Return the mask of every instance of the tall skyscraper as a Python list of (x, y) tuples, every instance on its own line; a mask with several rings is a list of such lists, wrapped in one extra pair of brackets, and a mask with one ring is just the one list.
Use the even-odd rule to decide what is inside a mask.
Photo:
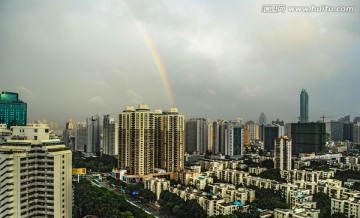
[(100, 156), (101, 151), (100, 140), (100, 133), (101, 135), (100, 128), (100, 117), (97, 115), (95, 115), (90, 118), (87, 118), (86, 125), (87, 123), (87, 129), (88, 133), (87, 134), (87, 138), (86, 151), (85, 151), (87, 156), (91, 156), (93, 155)]
[(330, 135), (330, 139), (334, 141), (340, 141), (344, 140), (344, 124), (343, 122), (335, 121), (331, 121), (330, 124), (330, 128), (331, 132)]
[(343, 138), (344, 140), (353, 141), (353, 123), (344, 123), (343, 126)]
[(233, 122), (228, 124), (228, 135), (227, 133), (228, 138), (228, 142), (226, 146), (227, 149), (225, 149), (225, 155), (243, 155), (244, 145), (244, 135), (243, 128), (237, 123), (236, 123)]
[[(218, 120), (214, 122), (213, 121), (212, 130), (213, 130), (212, 151), (213, 154), (225, 154), (225, 136), (226, 126), (228, 122), (229, 121), (223, 120)], [(240, 122), (241, 122), (241, 120), (237, 120)]]
[(185, 151), (191, 153), (195, 152), (206, 153), (209, 146), (209, 139), (208, 132), (209, 123), (207, 119), (203, 118), (190, 118), (189, 120), (185, 121)]
[(75, 150), (78, 151), (85, 152), (86, 150), (88, 135), (88, 131), (86, 122), (78, 122), (76, 127), (75, 136)]
[(264, 150), (271, 151), (275, 150), (274, 149), (274, 140), (279, 137), (284, 135), (284, 127), (279, 125), (266, 125), (265, 124), (263, 134), (264, 132)]
[(325, 152), (326, 130), (325, 123), (292, 123), (291, 128), (292, 147), (292, 151), (294, 155), (298, 155), (300, 153), (321, 153)]
[(309, 121), (309, 113), (308, 94), (306, 90), (304, 89), (302, 89), (300, 96), (300, 123), (308, 123)]
[(275, 169), (286, 170), (291, 170), (291, 165), (292, 145), (292, 140), (285, 136), (281, 136), (283, 137), (275, 138), (274, 141), (274, 167)]
[(244, 137), (244, 130), (240, 124), (236, 121), (234, 122), (222, 120), (219, 120), (213, 123), (213, 133), (214, 137), (213, 146), (213, 154), (234, 155), (242, 155), (243, 153)]
[(353, 126), (353, 143), (356, 148), (359, 148), (360, 144), (360, 122), (356, 122), (358, 123), (354, 123)]
[(114, 118), (110, 118), (110, 115), (104, 115), (103, 122), (103, 146), (102, 151), (104, 154), (111, 155), (118, 155), (118, 122), (115, 121)]
[(7, 140), (0, 145), (0, 169), (4, 172), (0, 175), (1, 187), (1, 192), (0, 217), (13, 217), (17, 218), (24, 217), (72, 217), (72, 155), (70, 150), (58, 139), (50, 139), (50, 131), (46, 124), (34, 124), (26, 126), (11, 126), (12, 133), (11, 138)]
[(63, 132), (62, 139), (67, 147), (71, 149), (71, 151), (75, 151), (76, 150), (75, 141), (75, 131), (72, 119), (69, 119), (69, 120), (66, 124), (65, 130)]
[(6, 92), (2, 92), (0, 95), (0, 124), (6, 124), (8, 129), (12, 126), (22, 126), (26, 125), (27, 121), (27, 104), (19, 99), (18, 97), (18, 93)]
[(245, 125), (245, 129), (250, 131), (250, 141), (254, 142), (260, 138), (259, 135), (259, 131), (260, 133), (259, 128), (260, 126), (259, 125), (254, 123), (255, 122), (249, 122)]
[(267, 124), (266, 117), (266, 115), (262, 112), (259, 117), (259, 123), (260, 125), (264, 125)]
[(155, 116), (154, 112), (151, 112), (149, 107), (144, 104), (140, 104), (136, 110), (131, 106), (126, 106), (122, 113), (119, 116), (119, 169), (126, 169), (128, 174), (135, 175), (146, 175), (154, 172), (154, 157), (155, 135)]
[(180, 115), (177, 108), (172, 108), (168, 111), (156, 110), (155, 115), (155, 167), (159, 168), (164, 169), (168, 172), (176, 172), (180, 171), (184, 169), (184, 145), (185, 141), (184, 136), (185, 125), (184, 116)]

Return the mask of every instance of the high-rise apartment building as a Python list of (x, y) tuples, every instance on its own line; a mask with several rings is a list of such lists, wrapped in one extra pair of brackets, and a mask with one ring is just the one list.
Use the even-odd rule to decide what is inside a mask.
[(190, 153), (197, 152), (202, 153), (206, 153), (209, 146), (209, 137), (208, 133), (209, 123), (207, 119), (203, 118), (189, 118), (191, 119), (185, 121), (185, 151)]
[(103, 122), (103, 146), (102, 151), (104, 154), (111, 155), (118, 155), (118, 122), (115, 121), (114, 118), (110, 118), (110, 115), (104, 115)]
[(95, 115), (90, 118), (87, 118), (86, 125), (87, 123), (87, 141), (85, 153), (87, 156), (91, 156), (95, 155), (96, 156), (100, 156), (101, 151), (100, 138), (101, 131), (100, 128), (100, 117), (97, 115)]
[(0, 145), (0, 180), (1, 186), (0, 217), (13, 217), (17, 218), (24, 217), (72, 217), (72, 155), (70, 150), (59, 139), (51, 140), (49, 128), (44, 124), (34, 124), (26, 126), (11, 126), (12, 136)]
[(325, 123), (292, 123), (291, 128), (292, 147), (292, 151), (294, 155), (298, 155), (300, 153), (321, 153), (325, 152), (326, 134), (326, 130)]
[(292, 148), (292, 144), (291, 139), (285, 136), (281, 136), (283, 137), (275, 138), (274, 143), (274, 167), (275, 169), (286, 170), (291, 170), (291, 162)]
[(300, 123), (308, 123), (309, 121), (309, 113), (308, 94), (306, 90), (304, 89), (302, 89), (300, 96)]
[(266, 125), (267, 124), (266, 115), (262, 112), (259, 117), (259, 124), (262, 125)]
[(126, 106), (122, 113), (119, 116), (119, 169), (126, 169), (128, 174), (137, 175), (146, 175), (154, 172), (154, 157), (155, 135), (155, 116), (154, 112), (151, 112), (149, 107), (144, 104), (140, 104), (136, 110), (131, 106)]
[(8, 129), (12, 126), (22, 126), (26, 125), (27, 121), (27, 104), (19, 99), (18, 97), (18, 93), (6, 92), (2, 92), (0, 95), (0, 124), (6, 124)]
[(172, 108), (168, 111), (156, 110), (155, 113), (155, 153), (154, 157), (155, 161), (155, 167), (163, 169), (169, 172), (176, 172), (180, 171), (184, 169), (184, 149), (185, 137), (184, 139), (185, 123), (184, 116), (180, 115), (177, 108)]

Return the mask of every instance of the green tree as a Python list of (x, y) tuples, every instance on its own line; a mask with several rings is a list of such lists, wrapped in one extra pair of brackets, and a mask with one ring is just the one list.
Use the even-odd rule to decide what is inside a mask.
[(268, 189), (256, 189), (255, 191), (255, 195), (256, 199), (252, 202), (253, 208), (257, 208), (273, 210), (276, 208), (287, 209), (288, 207), (285, 200), (280, 194), (279, 192), (274, 190)]
[(347, 216), (345, 214), (341, 213), (335, 213), (331, 215), (331, 218), (347, 218)]
[(282, 178), (281, 177), (280, 170), (278, 169), (269, 169), (259, 174), (259, 177), (267, 179), (274, 180), (280, 182), (284, 182), (286, 181)]
[(116, 192), (109, 190), (105, 188), (100, 188), (91, 184), (88, 180), (83, 179), (78, 183), (74, 183), (75, 188), (74, 193), (74, 217), (76, 218), (80, 217), (80, 212), (82, 216), (86, 215), (91, 214), (95, 215), (99, 217), (129, 217), (127, 218), (136, 217), (144, 217), (148, 218), (153, 216), (149, 215), (142, 210), (132, 205), (125, 200), (124, 196)]
[(323, 193), (317, 193), (313, 195), (313, 201), (315, 201), (317, 203), (316, 206), (317, 209), (321, 209), (320, 210), (319, 218), (327, 218), (331, 216), (331, 198), (327, 195)]
[(274, 164), (273, 160), (265, 160), (261, 162), (260, 165), (262, 167), (264, 167), (268, 169), (273, 169), (274, 168)]

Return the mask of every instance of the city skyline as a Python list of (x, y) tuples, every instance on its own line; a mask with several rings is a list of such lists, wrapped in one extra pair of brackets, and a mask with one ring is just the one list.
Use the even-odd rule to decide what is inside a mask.
[[(1, 91), (18, 92), (20, 99), (28, 104), (28, 122), (44, 118), (64, 126), (66, 121), (71, 118), (76, 121), (85, 121), (87, 117), (97, 114), (101, 116), (107, 114), (116, 117), (126, 105), (148, 104), (152, 110), (176, 107), (187, 117), (202, 117), (214, 120), (219, 119), (234, 120), (239, 117), (256, 121), (263, 111), (269, 121), (278, 118), (287, 122), (295, 122), (300, 113), (298, 95), (303, 87), (312, 96), (309, 100), (309, 121), (320, 120), (320, 116), (334, 116), (334, 120), (349, 114), (352, 120), (358, 114), (360, 103), (355, 100), (360, 89), (357, 85), (359, 64), (357, 58), (360, 52), (360, 28), (356, 24), (360, 17), (358, 11), (346, 13), (297, 13), (271, 14), (261, 13), (262, 1), (235, 2), (173, 2), (132, 2), (128, 1), (112, 2), (46, 2), (34, 1), (30, 4), (19, 1), (0, 2), (0, 73), (5, 78), (0, 81)], [(348, 5), (355, 6), (355, 11), (360, 5), (359, 1), (346, 1)], [(332, 1), (334, 5), (346, 4), (343, 1)], [(319, 5), (328, 1), (313, 1)], [(278, 2), (291, 4), (285, 1)]]

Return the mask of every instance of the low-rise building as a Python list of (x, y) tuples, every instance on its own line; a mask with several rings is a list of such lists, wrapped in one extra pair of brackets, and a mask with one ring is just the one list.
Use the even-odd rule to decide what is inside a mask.
[(319, 171), (299, 170), (295, 169), (293, 170), (285, 170), (281, 171), (281, 177), (285, 179), (288, 182), (292, 183), (296, 181), (319, 182), (318, 181), (321, 179), (329, 179), (335, 176), (335, 171), (332, 170), (328, 171)]
[(332, 198), (331, 201), (331, 214), (338, 213), (342, 213), (349, 217), (359, 218), (360, 216), (360, 196), (355, 196), (357, 197), (343, 198)]
[(275, 209), (274, 212), (274, 218), (292, 218), (290, 217), (297, 218), (317, 218), (319, 217), (320, 209), (310, 209), (302, 208), (299, 208), (295, 209)]
[(253, 174), (258, 175), (267, 170), (267, 168), (253, 167), (249, 167), (248, 170), (250, 174)]
[(144, 188), (151, 190), (156, 196), (158, 201), (160, 199), (160, 195), (162, 191), (169, 190), (170, 185), (170, 181), (163, 178), (150, 178), (152, 179), (145, 180), (144, 184)]
[(247, 205), (247, 202), (252, 202), (255, 198), (255, 190), (250, 189), (246, 188), (236, 188), (234, 185), (230, 184), (221, 183), (219, 184), (210, 184), (209, 186), (214, 194), (219, 194), (219, 196), (223, 198), (226, 202), (239, 202), (243, 205)]
[(213, 178), (208, 176), (202, 175), (197, 176), (189, 177), (188, 183), (186, 184), (185, 182), (185, 185), (190, 185), (194, 186), (198, 189), (201, 190), (205, 189), (206, 185), (208, 184), (212, 184), (213, 182)]

